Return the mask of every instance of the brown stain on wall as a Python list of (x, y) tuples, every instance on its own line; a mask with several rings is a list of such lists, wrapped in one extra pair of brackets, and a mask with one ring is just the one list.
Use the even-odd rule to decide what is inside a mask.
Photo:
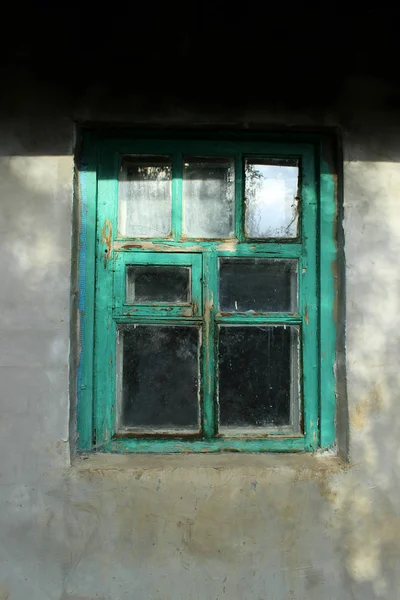
[[(339, 474), (345, 474), (351, 466), (335, 456), (325, 457), (318, 457), (306, 454), (301, 454), (291, 457), (285, 457), (284, 465), (278, 465), (272, 468), (266, 464), (269, 457), (236, 455), (212, 456), (205, 458), (198, 456), (194, 456), (140, 457), (148, 464), (144, 467), (137, 463), (135, 468), (128, 468), (129, 476), (136, 480), (149, 481), (162, 476), (169, 472), (174, 475), (183, 469), (185, 473), (184, 480), (191, 472), (191, 468), (197, 470), (196, 464), (201, 468), (202, 473), (199, 479), (199, 485), (205, 476), (203, 470), (213, 473), (210, 480), (215, 480), (215, 475), (221, 478), (223, 488), (226, 492), (230, 492), (229, 482), (238, 479), (257, 481), (261, 484), (272, 484), (283, 477), (296, 485), (305, 482), (317, 485), (322, 498), (331, 503), (335, 501), (336, 494), (333, 490), (332, 479)], [(130, 457), (112, 457), (100, 456), (95, 458), (98, 464), (92, 464), (92, 459), (83, 462), (80, 471), (81, 476), (90, 480), (105, 479), (118, 479), (126, 474), (126, 467), (123, 463), (129, 464)], [(215, 487), (214, 499), (220, 496), (219, 487)], [(111, 458), (110, 463), (116, 463), (112, 468), (107, 467), (107, 460)], [(226, 459), (231, 462), (226, 465)], [(212, 466), (214, 460), (217, 466)], [(232, 463), (237, 462), (237, 467)], [(105, 464), (101, 464), (103, 458)]]
[(296, 474), (294, 479), (296, 483), (304, 482), (315, 483), (318, 487), (321, 497), (330, 503), (334, 503), (336, 499), (336, 492), (333, 488), (332, 481), (334, 476), (346, 473), (350, 468), (348, 464), (334, 462), (330, 465), (325, 461), (319, 465), (317, 458), (315, 468), (308, 468), (300, 469)]
[[(74, 595), (76, 594), (71, 595), (64, 591), (61, 596), (59, 600), (106, 600), (104, 596), (99, 597), (97, 594), (95, 598), (86, 596), (80, 596)], [(0, 600), (2, 600), (1, 598), (0, 596)]]
[[(86, 559), (104, 561), (104, 570), (109, 568), (109, 557), (118, 557), (123, 569), (145, 569), (150, 563), (163, 570), (163, 565), (174, 564), (178, 574), (210, 565), (217, 571), (227, 569), (233, 574), (233, 565), (253, 565), (259, 569), (259, 556), (266, 561), (277, 561), (265, 572), (268, 578), (275, 567), (282, 570), (276, 575), (289, 584), (284, 596), (290, 589), (298, 591), (301, 580), (316, 592), (323, 592), (324, 568), (318, 561), (309, 562), (302, 552), (314, 523), (307, 508), (310, 502), (315, 502), (315, 519), (322, 519), (319, 526), (327, 536), (324, 513), (343, 512), (335, 497), (336, 480), (347, 467), (336, 458), (311, 455), (283, 456), (237, 455), (204, 457), (200, 456), (119, 456), (97, 455), (81, 461), (82, 469), (71, 473), (76, 490), (80, 490), (85, 481), (101, 493), (90, 493), (93, 513), (112, 515), (112, 534), (107, 542), (109, 530), (104, 521), (91, 520), (89, 525), (96, 534), (92, 539), (88, 530), (76, 548), (76, 561), (82, 556), (81, 564), (86, 565)], [(85, 502), (74, 502), (73, 511), (84, 514), (77, 522), (77, 527), (90, 512)], [(233, 594), (233, 582), (226, 592), (233, 598), (241, 596)], [(337, 534), (342, 528), (340, 518), (336, 526)], [(61, 600), (75, 600), (66, 595)], [(90, 600), (79, 595), (76, 600)], [(268, 549), (269, 544), (273, 545), (274, 551)], [(263, 576), (258, 573), (257, 582)]]
[(11, 591), (8, 585), (4, 583), (0, 583), (0, 600), (9, 600), (11, 596)]
[(358, 430), (363, 429), (366, 425), (368, 420), (372, 414), (382, 410), (384, 400), (383, 397), (383, 393), (381, 384), (378, 381), (368, 396), (361, 399), (360, 402), (350, 408), (350, 422), (352, 427)]

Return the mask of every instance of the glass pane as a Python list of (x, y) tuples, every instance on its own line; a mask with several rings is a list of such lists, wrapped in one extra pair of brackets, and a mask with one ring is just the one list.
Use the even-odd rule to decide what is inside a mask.
[(171, 159), (167, 157), (145, 156), (126, 156), (122, 158), (119, 176), (119, 203), (118, 234), (124, 236), (153, 237), (164, 237), (169, 235), (171, 230), (172, 182), (172, 174)]
[(129, 265), (127, 268), (127, 281), (126, 288), (127, 302), (146, 303), (152, 302), (163, 303), (186, 303), (190, 302), (190, 268), (178, 266), (137, 266)]
[(277, 260), (257, 258), (255, 259), (220, 259), (219, 273), (220, 277), (219, 300), (220, 310), (226, 312), (244, 312), (248, 311), (267, 312), (297, 312), (297, 260)]
[(200, 330), (195, 327), (134, 325), (120, 327), (118, 340), (120, 404), (120, 426), (125, 427), (137, 427), (144, 430), (177, 429), (198, 429), (199, 415), (198, 389), (199, 385), (199, 356)]
[(228, 238), (234, 236), (234, 160), (227, 158), (193, 158), (184, 158), (183, 183), (183, 234), (188, 237), (209, 238)]
[(299, 168), (296, 162), (279, 163), (266, 160), (246, 160), (245, 167), (245, 224), (246, 236), (252, 238), (293, 238), (297, 236), (298, 224), (298, 188)]
[(234, 428), (257, 428), (271, 426), (292, 426), (294, 430), (298, 431), (298, 333), (297, 328), (288, 326), (220, 326), (219, 331), (219, 392), (220, 426)]

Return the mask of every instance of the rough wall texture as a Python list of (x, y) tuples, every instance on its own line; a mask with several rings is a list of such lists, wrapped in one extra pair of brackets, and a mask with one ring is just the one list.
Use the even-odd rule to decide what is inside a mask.
[[(0, 420), (0, 600), (198, 600), (317, 600), (399, 598), (400, 518), (399, 503), (400, 471), (399, 334), (400, 273), (397, 263), (400, 247), (400, 213), (398, 209), (400, 141), (391, 127), (371, 127), (371, 123), (381, 123), (379, 115), (357, 116), (357, 123), (346, 122), (344, 133), (344, 178), (348, 394), (350, 414), (350, 464), (344, 465), (335, 457), (289, 456), (95, 457), (70, 464), (68, 388), (73, 165), (73, 116), (111, 120), (113, 114), (94, 114), (84, 107), (75, 115), (10, 117), (4, 123), (0, 144), (1, 247), (0, 280), (0, 367), (1, 389)], [(309, 116), (259, 113), (241, 117), (241, 123), (317, 125), (338, 123), (338, 118), (326, 115), (316, 122)], [(183, 115), (170, 107), (165, 121), (194, 123), (205, 117)], [(219, 115), (207, 121), (221, 122)], [(124, 113), (121, 119), (135, 121)], [(237, 124), (237, 115), (228, 118)]]

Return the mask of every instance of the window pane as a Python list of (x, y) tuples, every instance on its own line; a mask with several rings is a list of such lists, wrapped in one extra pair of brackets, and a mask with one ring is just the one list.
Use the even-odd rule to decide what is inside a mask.
[(219, 275), (220, 279), (219, 298), (220, 310), (225, 312), (244, 311), (271, 312), (297, 312), (297, 260), (277, 260), (257, 258), (255, 259), (220, 259)]
[(190, 302), (190, 267), (164, 266), (135, 266), (131, 265), (127, 267), (127, 281), (126, 288), (127, 302), (146, 303), (150, 302), (165, 303), (186, 303)]
[(199, 415), (199, 403), (198, 399), (200, 330), (195, 327), (136, 325), (120, 327), (118, 340), (120, 401), (120, 424), (124, 427), (137, 427), (147, 431), (165, 429), (198, 429)]
[(271, 426), (292, 426), (294, 430), (298, 431), (298, 332), (295, 327), (283, 326), (219, 326), (219, 393), (220, 423), (221, 427), (240, 428), (257, 428)]
[(184, 158), (183, 183), (183, 236), (205, 238), (228, 238), (234, 236), (234, 160), (227, 158)]
[(295, 162), (280, 164), (266, 160), (246, 160), (245, 169), (245, 224), (246, 236), (252, 238), (267, 238), (271, 237), (286, 238), (293, 238), (297, 236), (298, 224), (298, 185), (299, 171), (298, 166)]
[(126, 156), (122, 158), (119, 176), (119, 210), (118, 231), (120, 235), (127, 236), (150, 237), (164, 237), (169, 235), (171, 230), (172, 182), (171, 158), (167, 157), (145, 156)]

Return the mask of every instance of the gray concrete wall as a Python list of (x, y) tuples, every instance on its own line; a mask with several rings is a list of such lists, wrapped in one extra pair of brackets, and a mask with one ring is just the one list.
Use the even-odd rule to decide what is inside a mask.
[[(94, 114), (84, 107), (78, 113), (6, 117), (0, 137), (0, 245), (0, 372), (1, 392), (0, 415), (0, 600), (298, 600), (363, 600), (400, 598), (400, 510), (399, 506), (400, 470), (399, 332), (400, 276), (398, 261), (400, 246), (400, 143), (397, 131), (379, 114), (312, 117), (308, 115), (251, 114), (252, 123), (266, 125), (342, 124), (344, 139), (344, 217), (347, 300), (347, 363), (350, 436), (350, 462), (345, 466), (336, 456), (242, 456), (94, 457), (87, 460), (77, 459), (70, 466), (69, 396), (71, 236), (72, 232), (74, 117), (113, 119), (113, 114)], [(168, 110), (169, 123), (206, 121), (204, 116), (185, 114)], [(249, 116), (229, 116), (231, 122), (247, 124)], [(122, 111), (119, 118), (133, 123), (135, 119)], [(221, 122), (221, 115), (208, 121)]]

